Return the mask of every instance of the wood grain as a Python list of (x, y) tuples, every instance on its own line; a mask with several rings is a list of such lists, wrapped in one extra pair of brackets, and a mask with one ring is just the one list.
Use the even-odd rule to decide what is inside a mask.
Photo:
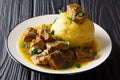
[[(69, 80), (114, 80), (119, 80), (120, 70), (120, 45), (120, 0), (75, 0), (0, 0), (0, 80), (64, 80), (62, 79)], [(26, 68), (22, 66), (16, 62), (8, 55), (5, 45), (5, 41), (9, 32), (19, 23), (29, 18), (36, 16), (44, 15), (49, 14), (57, 14), (59, 9), (63, 10), (64, 12), (66, 9), (66, 5), (72, 3), (77, 3), (82, 5), (83, 10), (89, 12), (89, 16), (91, 20), (98, 24), (106, 30), (110, 36), (112, 40), (112, 44), (113, 46), (111, 54), (109, 58), (101, 65), (96, 68), (86, 72), (80, 74), (72, 75), (54, 75), (43, 73), (39, 73)]]

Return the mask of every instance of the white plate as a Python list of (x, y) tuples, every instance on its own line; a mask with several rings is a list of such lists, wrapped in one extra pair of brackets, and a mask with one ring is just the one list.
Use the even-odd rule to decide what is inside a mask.
[(34, 26), (41, 24), (47, 23), (51, 23), (55, 20), (53, 19), (56, 19), (58, 15), (43, 15), (45, 16), (40, 16), (29, 19), (19, 24), (15, 27), (12, 30), (9, 34), (6, 41), (6, 46), (9, 53), (12, 58), (16, 61), (29, 68), (36, 71), (41, 72), (49, 73), (54, 74), (65, 74), (78, 73), (89, 70), (93, 68), (94, 68), (102, 63), (107, 59), (110, 54), (112, 47), (112, 45), (111, 40), (109, 36), (105, 30), (103, 29), (98, 25), (94, 23), (95, 29), (95, 38), (96, 36), (99, 42), (101, 47), (101, 51), (99, 52), (100, 56), (100, 57), (95, 60), (92, 61), (83, 67), (82, 67), (78, 69), (78, 68), (67, 70), (55, 70), (47, 69), (40, 67), (35, 66), (23, 59), (19, 53), (17, 49), (17, 42), (21, 34), (21, 32), (23, 32), (27, 27)]

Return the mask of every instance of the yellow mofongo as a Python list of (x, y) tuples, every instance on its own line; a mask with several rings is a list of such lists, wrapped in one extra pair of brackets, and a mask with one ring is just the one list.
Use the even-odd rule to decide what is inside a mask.
[(55, 37), (59, 37), (64, 40), (67, 41), (69, 41), (71, 46), (73, 47), (76, 46), (84, 46), (88, 44), (92, 43), (92, 42), (94, 38), (94, 26), (93, 22), (89, 19), (88, 18), (84, 18), (84, 20), (82, 19), (80, 19), (84, 21), (82, 23), (78, 23), (73, 20), (74, 16), (73, 18), (67, 15), (69, 14), (66, 12), (62, 13), (60, 13), (60, 16), (56, 19), (55, 24), (54, 22), (51, 28), (51, 30), (54, 30), (55, 31), (54, 34)]

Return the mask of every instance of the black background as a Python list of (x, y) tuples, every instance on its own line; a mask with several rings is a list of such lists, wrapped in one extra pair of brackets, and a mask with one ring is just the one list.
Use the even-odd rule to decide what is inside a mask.
[[(0, 80), (120, 80), (120, 0), (0, 0)], [(54, 75), (43, 73), (39, 73), (26, 68), (17, 63), (8, 55), (5, 45), (5, 40), (7, 37), (7, 36), (11, 29), (15, 27), (15, 25), (16, 25), (23, 21), (32, 17), (37, 16), (48, 14), (57, 14), (59, 9), (63, 10), (64, 12), (66, 9), (66, 5), (71, 3), (76, 3), (81, 4), (82, 7), (85, 12), (86, 10), (89, 14), (90, 19), (92, 20), (106, 30), (110, 36), (112, 41), (112, 49), (111, 54), (107, 60), (101, 65), (96, 68), (93, 69), (86, 72), (74, 75)]]

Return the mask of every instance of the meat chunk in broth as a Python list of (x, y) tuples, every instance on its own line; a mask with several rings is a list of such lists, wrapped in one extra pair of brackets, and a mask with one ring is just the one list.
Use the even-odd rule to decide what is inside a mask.
[(41, 34), (43, 39), (47, 42), (53, 42), (54, 40), (54, 39), (49, 33), (44, 30), (41, 32)]
[(30, 46), (31, 48), (34, 47), (37, 49), (44, 50), (45, 48), (45, 43), (41, 38), (37, 37), (34, 41), (33, 39), (32, 42), (31, 41)]
[(70, 50), (62, 51), (62, 54), (61, 54), (65, 61), (69, 61), (75, 59), (75, 55), (74, 50), (68, 49)]
[(37, 34), (37, 32), (34, 28), (30, 27), (28, 28), (27, 28), (25, 32), (23, 37), (23, 41), (27, 42), (31, 42), (33, 38), (34, 39), (35, 39)]
[(33, 55), (31, 58), (31, 59), (33, 63), (38, 65), (41, 64), (43, 65), (48, 64), (48, 56), (44, 56), (41, 54), (35, 54), (37, 55)]
[(63, 41), (54, 41), (56, 42), (52, 42), (46, 43), (46, 48), (51, 52), (52, 52), (56, 50), (62, 50), (60, 49), (64, 50), (67, 50), (71, 47), (69, 45), (65, 45), (65, 42)]
[(94, 54), (91, 52), (85, 52), (84, 50), (76, 49), (75, 48), (75, 52), (77, 59), (77, 60), (82, 61), (86, 61), (95, 59), (94, 58)]
[(56, 50), (55, 53), (54, 51), (51, 55), (50, 53), (49, 60), (49, 64), (52, 68), (57, 69), (62, 69), (64, 64), (65, 64), (65, 60), (63, 58), (61, 54), (57, 54)]
[(54, 40), (54, 38), (49, 34), (50, 30), (48, 26), (44, 25), (40, 28), (39, 32), (39, 36), (43, 38), (45, 40), (43, 41), (49, 42), (53, 42)]

